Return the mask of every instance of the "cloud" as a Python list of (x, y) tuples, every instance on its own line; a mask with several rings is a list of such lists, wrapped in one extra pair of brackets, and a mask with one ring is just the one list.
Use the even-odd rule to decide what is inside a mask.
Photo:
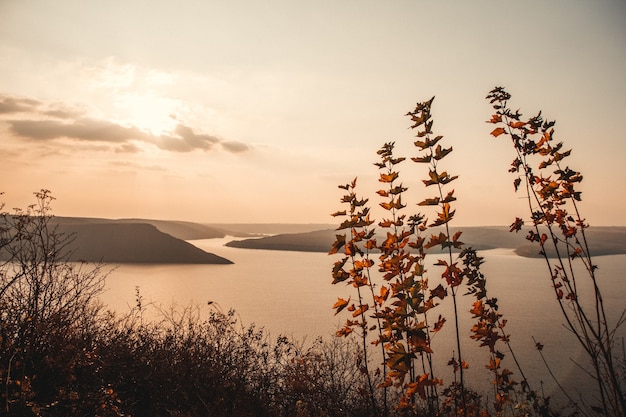
[(239, 153), (248, 151), (250, 149), (249, 145), (246, 144), (241, 142), (233, 141), (228, 141), (226, 142), (222, 142), (221, 145), (225, 150), (235, 153)]
[(30, 112), (32, 111), (41, 104), (38, 100), (23, 98), (18, 98), (7, 96), (0, 96), (0, 114), (10, 114), (15, 113)]
[(46, 116), (61, 119), (69, 119), (78, 117), (82, 115), (83, 111), (74, 110), (72, 109), (60, 108), (56, 108), (40, 113)]
[(222, 149), (228, 152), (237, 153), (248, 151), (250, 147), (243, 143), (235, 141), (224, 141), (216, 136), (198, 133), (191, 127), (181, 123), (176, 126), (173, 132), (158, 135), (147, 132), (135, 126), (128, 126), (101, 118), (85, 117), (83, 111), (57, 104), (53, 106), (47, 106), (43, 103), (34, 99), (9, 97), (0, 95), (0, 114), (11, 115), (10, 119), (4, 118), (10, 132), (22, 139), (51, 142), (60, 139), (68, 139), (105, 145), (104, 149), (112, 150), (119, 153), (136, 153), (141, 151), (140, 143), (156, 146), (161, 150), (175, 152), (208, 151), (214, 149), (215, 145), (220, 144)]
[(7, 120), (11, 131), (16, 135), (30, 139), (47, 140), (62, 138), (67, 138), (79, 140), (105, 142), (121, 143), (131, 140), (136, 140), (145, 141), (149, 135), (137, 128), (133, 127), (125, 127), (112, 122), (96, 119), (87, 118), (72, 121), (68, 123), (55, 120)]
[(125, 143), (117, 147), (113, 150), (117, 153), (137, 153), (141, 152), (141, 148), (140, 147), (133, 143)]
[(213, 136), (200, 134), (201, 135), (195, 134), (191, 128), (182, 124), (178, 124), (175, 131), (183, 140), (188, 145), (193, 148), (207, 149), (211, 149), (213, 145), (220, 142), (218, 138)]

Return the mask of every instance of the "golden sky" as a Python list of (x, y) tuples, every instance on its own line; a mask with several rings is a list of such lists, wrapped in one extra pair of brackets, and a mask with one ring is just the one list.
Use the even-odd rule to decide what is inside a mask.
[[(119, 1), (31, 1), (5, 0), (0, 3), (0, 186), (7, 208), (29, 205), (33, 192), (45, 187), (55, 195), (54, 211), (57, 215), (118, 218), (136, 217), (211, 222), (335, 222), (329, 215), (340, 208), (338, 186), (358, 176), (360, 192), (370, 195), (377, 189), (376, 151), (387, 141), (395, 141), (407, 157), (415, 155), (407, 112), (434, 95), (434, 128), (455, 150), (444, 162), (446, 171), (461, 176), (455, 183), (457, 225), (506, 225), (525, 212), (524, 202), (514, 192), (508, 168), (514, 154), (506, 139), (489, 137), (491, 108), (484, 97), (494, 86), (503, 85), (513, 96), (511, 105), (529, 116), (542, 109), (547, 119), (557, 119), (556, 137), (574, 150), (568, 164), (584, 174), (582, 211), (592, 225), (625, 225), (624, 166), (626, 146), (626, 4), (622, 1), (435, 1), (417, 0), (379, 1), (358, 0), (308, 1), (283, 0), (187, 1), (143, 0)], [(415, 203), (433, 193), (419, 185), (428, 168), (405, 161), (400, 173)]]

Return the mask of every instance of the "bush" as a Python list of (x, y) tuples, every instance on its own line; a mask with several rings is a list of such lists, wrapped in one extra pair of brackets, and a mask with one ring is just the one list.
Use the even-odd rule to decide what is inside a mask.
[[(3, 415), (12, 416), (164, 416), (339, 416), (368, 415), (358, 393), (363, 383), (363, 374), (353, 372), (357, 358), (349, 345), (318, 340), (306, 348), (284, 337), (271, 341), (265, 331), (254, 326), (244, 327), (233, 311), (225, 313), (213, 305), (205, 318), (200, 307), (194, 305), (166, 310), (155, 306), (144, 306), (138, 289), (136, 306), (126, 314), (120, 315), (105, 310), (96, 301), (108, 273), (101, 264), (91, 265), (67, 262), (72, 237), (59, 233), (51, 225), (50, 203), (54, 200), (48, 191), (36, 192), (36, 203), (23, 211), (2, 215), (0, 242), (4, 260), (0, 269), (0, 379), (3, 383), (0, 398)], [(144, 316), (147, 308), (159, 308), (161, 321), (145, 321)]]

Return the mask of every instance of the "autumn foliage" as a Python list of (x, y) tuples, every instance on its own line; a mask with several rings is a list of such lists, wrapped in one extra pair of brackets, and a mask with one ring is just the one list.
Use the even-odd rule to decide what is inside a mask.
[[(354, 288), (354, 295), (339, 298), (333, 307), (338, 315), (346, 310), (350, 316), (336, 334), (342, 337), (358, 336), (365, 361), (362, 371), (368, 375), (368, 400), (383, 416), (393, 411), (404, 415), (556, 415), (549, 399), (529, 383), (511, 344), (511, 337), (506, 331), (507, 324), (496, 298), (489, 296), (486, 277), (480, 269), (484, 261), (477, 252), (463, 243), (461, 233), (451, 230), (456, 198), (451, 185), (458, 178), (443, 168), (444, 158), (454, 150), (444, 143), (443, 136), (434, 134), (431, 98), (408, 113), (416, 138), (413, 143), (418, 153), (409, 160), (426, 167), (421, 174), (426, 196), (413, 198), (422, 192), (407, 193), (399, 167), (407, 158), (394, 154), (395, 142), (386, 143), (377, 151), (380, 188), (377, 192), (378, 205), (357, 194), (357, 179), (338, 187), (344, 191), (341, 201), (347, 208), (332, 214), (342, 219), (330, 253), (341, 255), (332, 268), (333, 284), (344, 283)], [(585, 235), (586, 221), (580, 216), (578, 205), (582, 195), (576, 188), (583, 175), (562, 164), (572, 151), (563, 150), (563, 143), (553, 144), (554, 122), (544, 122), (540, 115), (525, 120), (507, 107), (508, 93), (497, 87), (487, 96), (496, 111), (488, 122), (497, 125), (491, 132), (493, 137), (510, 136), (517, 154), (510, 171), (519, 175), (513, 180), (516, 192), (523, 185), (529, 196), (531, 225), (527, 239), (538, 244), (545, 258), (555, 294), (569, 329), (574, 333), (592, 361), (591, 375), (599, 385), (600, 404), (581, 404), (566, 393), (574, 414), (600, 411), (606, 415), (624, 415), (623, 389), (624, 375), (619, 374), (614, 349), (614, 328), (609, 327)], [(434, 338), (448, 327), (452, 326), (456, 347), (448, 365), (452, 367), (453, 379), (447, 382), (436, 370)], [(582, 262), (594, 289), (595, 309), (588, 313), (580, 304), (573, 264), (576, 260)], [(484, 366), (492, 375), (493, 393), (476, 393), (467, 384), (463, 371), (470, 366)], [(486, 351), (485, 364), (468, 364), (463, 355), (468, 329), (470, 338)], [(461, 330), (459, 316), (469, 313), (474, 323), (470, 328)], [(452, 303), (452, 317), (444, 317), (439, 308), (445, 302)], [(511, 231), (521, 231), (525, 221), (519, 216), (511, 226)], [(401, 393), (397, 402), (389, 404), (388, 390)], [(558, 257), (550, 259), (544, 249), (553, 244)], [(426, 271), (426, 257), (436, 257), (431, 263), (438, 271)], [(536, 171), (532, 170), (530, 159), (541, 158)], [(415, 206), (432, 211), (425, 213), (414, 213)], [(461, 301), (463, 294), (472, 297), (473, 302)], [(374, 209), (381, 209), (379, 220), (375, 220)], [(505, 367), (505, 356), (510, 356), (511, 364)], [(376, 393), (374, 385), (384, 394)]]
[[(525, 119), (519, 110), (513, 111), (508, 105), (511, 95), (502, 88), (497, 86), (487, 97), (495, 111), (489, 122), (497, 126), (491, 133), (494, 137), (509, 136), (515, 152), (515, 157), (509, 170), (515, 177), (513, 184), (516, 192), (523, 190), (528, 202), (530, 228), (527, 233), (526, 239), (537, 244), (544, 259), (555, 296), (563, 315), (567, 327), (576, 338), (592, 364), (591, 374), (598, 388), (600, 401), (594, 408), (606, 415), (626, 415), (626, 404), (624, 394), (624, 375), (619, 373), (615, 330), (623, 323), (624, 315), (612, 326), (609, 322), (596, 273), (597, 267), (592, 258), (586, 234), (589, 225), (578, 207), (583, 197), (577, 186), (583, 181), (583, 175), (567, 166), (567, 159), (573, 151), (564, 147), (564, 142), (556, 142), (555, 121), (544, 120), (541, 113)], [(593, 290), (591, 294), (581, 294), (577, 287), (584, 280), (591, 282)], [(517, 217), (511, 226), (511, 231), (519, 232), (526, 221)], [(591, 299), (591, 308), (585, 306), (584, 296)], [(553, 258), (547, 255), (549, 250), (557, 255)], [(576, 265), (582, 265), (583, 272), (578, 271)]]

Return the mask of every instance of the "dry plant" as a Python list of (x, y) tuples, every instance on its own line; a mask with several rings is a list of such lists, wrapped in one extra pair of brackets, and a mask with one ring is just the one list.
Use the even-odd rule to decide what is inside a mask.
[[(503, 87), (496, 87), (487, 96), (495, 111), (489, 122), (496, 125), (491, 134), (495, 137), (508, 136), (516, 153), (509, 172), (516, 175), (513, 183), (516, 192), (521, 189), (528, 201), (529, 221), (517, 217), (511, 226), (511, 231), (519, 232), (526, 222), (531, 225), (526, 239), (537, 244), (540, 254), (545, 261), (555, 297), (567, 326), (586, 353), (591, 363), (590, 373), (597, 384), (599, 399), (598, 404), (591, 404), (592, 411), (608, 416), (624, 416), (626, 412), (624, 393), (625, 376), (620, 371), (615, 339), (616, 331), (624, 322), (624, 312), (614, 324), (609, 323), (602, 294), (596, 273), (597, 267), (594, 263), (586, 233), (589, 225), (580, 212), (581, 193), (577, 188), (583, 177), (581, 173), (570, 168), (566, 163), (572, 151), (564, 148), (563, 142), (555, 142), (555, 121), (545, 121), (540, 112), (536, 115), (525, 119), (518, 110), (514, 111), (508, 105), (511, 96)], [(593, 289), (591, 295), (580, 290), (584, 279), (590, 282)], [(582, 264), (582, 271), (575, 267)], [(590, 306), (584, 303), (591, 299)]]

